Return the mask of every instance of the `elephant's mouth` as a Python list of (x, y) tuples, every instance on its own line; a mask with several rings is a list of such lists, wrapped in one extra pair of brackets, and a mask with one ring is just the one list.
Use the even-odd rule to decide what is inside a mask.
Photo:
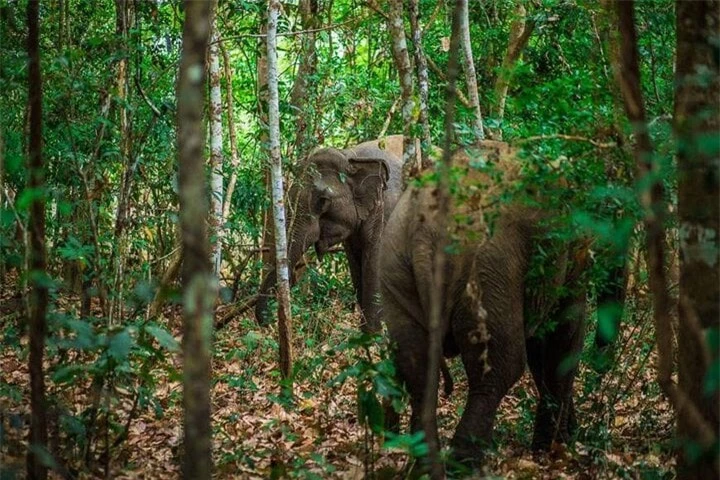
[(330, 247), (326, 243), (322, 241), (319, 241), (314, 244), (314, 248), (319, 261), (320, 260), (322, 260), (324, 255), (329, 249)]
[(338, 234), (329, 236), (327, 235), (321, 236), (320, 240), (315, 243), (314, 246), (316, 254), (319, 260), (322, 260), (324, 254), (328, 252), (334, 246), (340, 243), (345, 240), (346, 236)]
[(321, 230), (320, 237), (314, 245), (316, 253), (319, 259), (334, 246), (339, 244), (346, 240), (350, 232), (338, 224), (328, 224), (321, 226)]
[(315, 243), (315, 252), (319, 260), (322, 260), (323, 256), (334, 246), (343, 241), (343, 237), (337, 238), (327, 237), (323, 237)]

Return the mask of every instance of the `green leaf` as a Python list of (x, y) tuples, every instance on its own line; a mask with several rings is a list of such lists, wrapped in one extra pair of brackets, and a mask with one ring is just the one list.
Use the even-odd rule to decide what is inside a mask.
[(716, 354), (720, 351), (720, 328), (715, 327), (711, 328), (707, 331), (706, 338), (706, 342), (708, 346), (709, 351)]
[(25, 188), (20, 194), (17, 201), (17, 209), (20, 211), (26, 211), (33, 202), (40, 199), (44, 198), (45, 194), (45, 189), (35, 188)]
[(146, 332), (147, 332), (157, 340), (161, 347), (162, 347), (170, 352), (175, 352), (179, 351), (179, 343), (167, 330), (160, 326), (155, 324), (148, 324), (145, 328)]
[(109, 344), (108, 353), (109, 356), (119, 363), (123, 361), (127, 358), (134, 343), (132, 338), (128, 329), (126, 329), (112, 337)]
[(391, 380), (381, 375), (376, 375), (373, 379), (373, 385), (377, 393), (381, 396), (385, 398), (390, 398), (402, 395), (402, 393), (392, 382)]
[(29, 446), (29, 449), (32, 451), (36, 458), (38, 458), (41, 464), (50, 469), (56, 469), (58, 465), (53, 455), (44, 447), (40, 445), (34, 444)]
[(613, 342), (617, 336), (618, 332), (618, 321), (619, 317), (622, 313), (622, 307), (615, 303), (608, 303), (598, 307), (597, 316), (598, 314), (598, 332), (603, 339), (609, 342)]
[(581, 354), (579, 353), (572, 353), (574, 354), (567, 355), (560, 363), (557, 369), (559, 375), (563, 376), (571, 371), (576, 368), (579, 363)]
[[(15, 220), (15, 216), (12, 211), (8, 209), (0, 208), (0, 228), (10, 228), (14, 224)], [(7, 239), (3, 238), (3, 242)]]
[(73, 335), (65, 335), (63, 344), (82, 350), (88, 350), (93, 348), (100, 344), (91, 324), (85, 321), (71, 318), (63, 320), (63, 327), (75, 334)]
[(358, 388), (358, 401), (359, 415), (361, 422), (369, 426), (374, 432), (378, 432), (382, 431), (384, 424), (384, 412), (382, 407), (375, 394), (372, 390), (366, 390), (364, 386), (360, 385)]
[(407, 452), (414, 457), (423, 457), (427, 455), (429, 451), (424, 438), (424, 431), (419, 431), (412, 434), (407, 434), (395, 435), (390, 432), (386, 432), (387, 439), (382, 447), (385, 449), (399, 449)]
[(704, 389), (704, 393), (707, 398), (711, 396), (720, 389), (720, 358), (712, 362), (706, 372), (704, 382), (703, 381)]
[(68, 365), (58, 368), (52, 375), (52, 379), (54, 383), (59, 384), (69, 383), (73, 381), (78, 378), (81, 374), (85, 372), (86, 368), (84, 365)]

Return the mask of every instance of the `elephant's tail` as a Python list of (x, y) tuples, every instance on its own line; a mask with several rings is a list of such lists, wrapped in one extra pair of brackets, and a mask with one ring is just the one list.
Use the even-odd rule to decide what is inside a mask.
[(454, 389), (454, 384), (452, 376), (445, 358), (442, 358), (441, 361), (440, 368), (443, 379), (444, 392), (446, 396), (450, 397)]

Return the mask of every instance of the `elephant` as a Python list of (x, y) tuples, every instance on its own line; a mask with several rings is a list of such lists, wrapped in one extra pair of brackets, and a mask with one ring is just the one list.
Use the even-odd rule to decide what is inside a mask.
[[(451, 188), (455, 196), (447, 220), (448, 243), (442, 288), (441, 323), (443, 358), (460, 356), (468, 377), (468, 395), (465, 408), (451, 442), (455, 461), (474, 467), (482, 463), (484, 449), (490, 444), (496, 411), (502, 399), (523, 373), (528, 363), (540, 396), (534, 422), (533, 449), (546, 449), (555, 441), (567, 441), (576, 425), (572, 394), (577, 358), (583, 343), (586, 288), (583, 277), (589, 256), (587, 242), (577, 241), (551, 246), (544, 235), (552, 218), (534, 192), (526, 192), (531, 201), (498, 202), (497, 195), (519, 178), (519, 163), (512, 149), (504, 142), (484, 141), (475, 150), (492, 168), (477, 167), (467, 154), (455, 154), (455, 166), (464, 169), (466, 176)], [(422, 431), (421, 415), (428, 369), (430, 300), (433, 287), (433, 268), (441, 226), (438, 210), (438, 191), (435, 184), (426, 182), (405, 189), (387, 224), (380, 243), (380, 285), (383, 316), (392, 345), (397, 375), (409, 394), (412, 431)], [(433, 425), (424, 434), (431, 452), (439, 452), (437, 421), (433, 418)], [(546, 276), (533, 273), (533, 254), (541, 247), (549, 255), (543, 260)], [(437, 406), (437, 392), (428, 392), (433, 403)]]
[[(312, 245), (320, 258), (333, 246), (342, 243), (348, 260), (352, 280), (363, 317), (361, 326), (364, 331), (377, 332), (380, 328), (378, 297), (379, 290), (377, 269), (379, 241), (384, 226), (402, 191), (403, 136), (395, 135), (366, 142), (349, 149), (320, 148), (310, 154), (298, 185), (292, 187), (289, 194), (291, 210), (288, 216), (288, 261), (291, 269)], [(268, 304), (276, 284), (276, 273), (274, 267), (269, 270), (260, 286), (255, 309), (256, 320), (262, 325), (269, 323)], [(291, 285), (296, 281), (291, 272)]]

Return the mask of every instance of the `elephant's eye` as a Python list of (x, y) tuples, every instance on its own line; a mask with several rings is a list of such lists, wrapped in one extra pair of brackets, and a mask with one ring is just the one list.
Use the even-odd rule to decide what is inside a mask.
[(316, 204), (316, 210), (318, 213), (320, 215), (326, 212), (328, 209), (330, 205), (330, 199), (326, 197), (321, 197), (317, 199)]

